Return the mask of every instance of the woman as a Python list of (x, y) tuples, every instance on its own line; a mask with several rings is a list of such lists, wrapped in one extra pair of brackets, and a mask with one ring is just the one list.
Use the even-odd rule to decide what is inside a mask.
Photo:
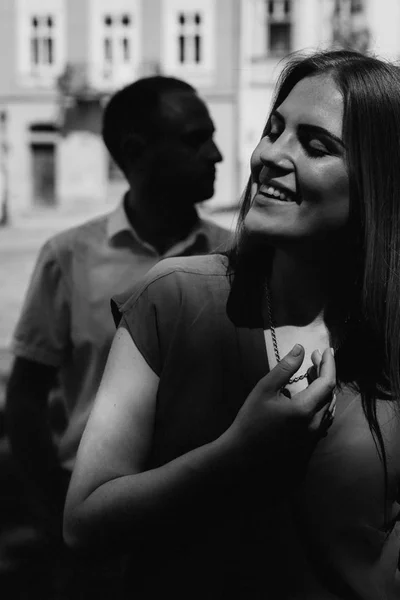
[[(159, 598), (161, 594), (176, 598), (229, 599), (399, 599), (400, 577), (397, 567), (400, 545), (398, 492), (400, 480), (400, 349), (400, 236), (400, 77), (396, 67), (356, 53), (337, 51), (292, 60), (282, 74), (268, 122), (251, 161), (251, 177), (241, 209), (237, 243), (231, 254), (163, 261), (154, 269), (126, 301), (119, 303), (122, 319), (93, 411), (83, 439), (66, 504), (65, 539), (72, 547), (128, 549), (131, 557), (127, 573), (130, 598)], [(336, 415), (329, 404), (336, 376)]]

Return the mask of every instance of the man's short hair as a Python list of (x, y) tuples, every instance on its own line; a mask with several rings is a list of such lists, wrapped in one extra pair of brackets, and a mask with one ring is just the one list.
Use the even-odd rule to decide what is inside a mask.
[(148, 137), (156, 134), (159, 124), (161, 100), (164, 94), (177, 91), (196, 93), (195, 89), (189, 84), (176, 78), (160, 76), (153, 76), (140, 79), (118, 91), (110, 99), (104, 111), (102, 129), (103, 140), (111, 156), (120, 168), (124, 170), (124, 159), (123, 142), (129, 134), (136, 134)]

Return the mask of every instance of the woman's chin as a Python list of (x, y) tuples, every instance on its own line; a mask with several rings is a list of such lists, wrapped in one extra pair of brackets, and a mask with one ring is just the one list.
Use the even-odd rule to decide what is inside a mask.
[(273, 224), (270, 219), (266, 218), (265, 215), (257, 214), (257, 211), (251, 209), (244, 219), (243, 227), (247, 237), (252, 237), (261, 239), (265, 239), (267, 243), (277, 237), (278, 230)]
[(303, 247), (307, 247), (309, 243), (309, 239), (303, 239), (294, 232), (289, 230), (288, 226), (278, 222), (275, 220), (262, 217), (255, 212), (249, 212), (244, 221), (243, 225), (244, 233), (246, 237), (248, 247), (262, 247), (267, 246), (271, 248), (279, 249), (287, 251), (302, 253)]

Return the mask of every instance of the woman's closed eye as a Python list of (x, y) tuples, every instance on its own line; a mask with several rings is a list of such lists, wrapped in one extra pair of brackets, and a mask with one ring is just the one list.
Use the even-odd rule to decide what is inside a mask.
[[(306, 152), (309, 156), (316, 157), (327, 155), (331, 153), (333, 149), (329, 148), (322, 140), (316, 137), (305, 136), (303, 135), (300, 140)], [(270, 129), (265, 132), (265, 137), (272, 142), (276, 141), (279, 138), (283, 131), (283, 129), (275, 127), (271, 127)]]
[(303, 146), (307, 154), (312, 157), (319, 157), (331, 154), (330, 150), (320, 139), (316, 138), (312, 138), (307, 140), (303, 140)]
[[(299, 131), (297, 134), (298, 140), (303, 147), (307, 155), (312, 158), (319, 158), (330, 155), (338, 155), (339, 151), (334, 142), (329, 139), (331, 138), (312, 132)], [(264, 137), (273, 143), (279, 139), (285, 128), (274, 122), (264, 133)]]
[(335, 139), (329, 134), (322, 132), (309, 131), (301, 129), (298, 133), (298, 137), (307, 154), (311, 157), (316, 158), (326, 156), (343, 156), (344, 147), (340, 139)]

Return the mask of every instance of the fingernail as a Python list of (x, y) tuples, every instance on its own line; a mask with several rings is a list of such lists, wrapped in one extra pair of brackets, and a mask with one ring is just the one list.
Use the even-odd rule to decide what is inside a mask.
[(330, 347), (331, 354), (334, 356), (335, 356), (335, 351), (333, 347)]
[(330, 404), (328, 408), (329, 411), (333, 411), (336, 405), (336, 394), (334, 393)]
[(295, 345), (292, 349), (290, 353), (290, 354), (294, 356), (298, 356), (301, 354), (302, 350), (302, 346), (299, 344), (295, 344)]
[(316, 349), (316, 351), (321, 357), (322, 355), (321, 350), (320, 349)]

